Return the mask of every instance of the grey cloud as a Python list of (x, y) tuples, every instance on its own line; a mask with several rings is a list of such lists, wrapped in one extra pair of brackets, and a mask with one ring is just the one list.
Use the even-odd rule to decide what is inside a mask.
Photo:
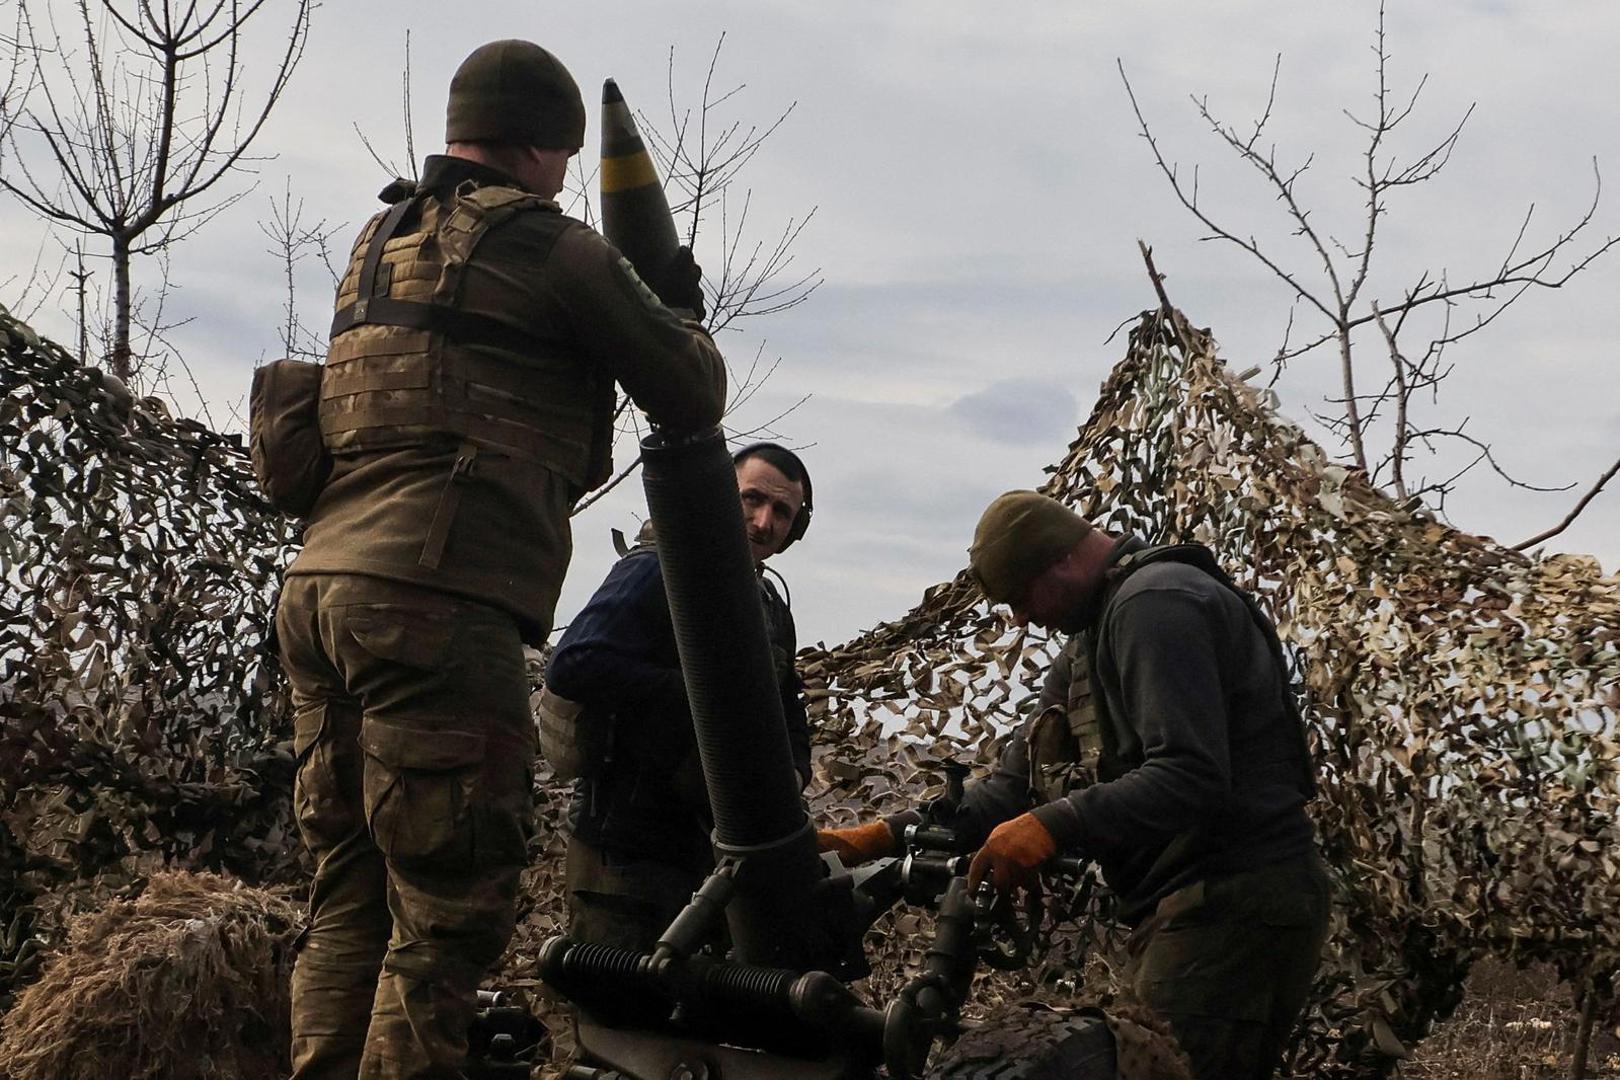
[(1067, 386), (1052, 380), (1025, 378), (1012, 378), (993, 383), (979, 391), (960, 398), (949, 407), (949, 413), (978, 435), (994, 441), (1022, 445), (1053, 443), (1077, 424), (1078, 402)]

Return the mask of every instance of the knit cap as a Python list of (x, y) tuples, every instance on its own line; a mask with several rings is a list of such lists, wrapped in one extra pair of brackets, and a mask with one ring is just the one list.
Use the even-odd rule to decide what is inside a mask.
[(996, 603), (1012, 603), (1022, 598), (1035, 579), (1068, 553), (1094, 528), (1091, 524), (1054, 499), (1030, 490), (1012, 490), (997, 497), (980, 516), (969, 551), (970, 572), (987, 598)]

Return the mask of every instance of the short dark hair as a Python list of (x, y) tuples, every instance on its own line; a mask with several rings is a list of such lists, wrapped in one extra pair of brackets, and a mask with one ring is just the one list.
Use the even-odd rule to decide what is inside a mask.
[(751, 458), (759, 458), (778, 470), (791, 482), (798, 483), (805, 487), (806, 502), (809, 500), (808, 472), (800, 458), (790, 450), (773, 443), (756, 443), (739, 449), (733, 456), (734, 464), (739, 466)]

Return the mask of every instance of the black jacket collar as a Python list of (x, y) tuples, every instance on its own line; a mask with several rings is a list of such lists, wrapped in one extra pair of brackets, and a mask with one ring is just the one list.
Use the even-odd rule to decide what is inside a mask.
[(453, 191), (465, 181), (472, 180), (480, 187), (495, 186), (509, 187), (526, 190), (518, 180), (502, 170), (482, 163), (451, 155), (430, 155), (424, 160), (419, 190)]

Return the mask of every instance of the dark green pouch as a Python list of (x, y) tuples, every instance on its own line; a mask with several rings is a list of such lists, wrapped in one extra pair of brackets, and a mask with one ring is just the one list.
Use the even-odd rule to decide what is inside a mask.
[(250, 454), (254, 472), (268, 501), (279, 511), (293, 517), (304, 517), (312, 510), (332, 469), (333, 461), (322, 440), (319, 424), (320, 389), (323, 365), (283, 358), (255, 369), (250, 395)]

